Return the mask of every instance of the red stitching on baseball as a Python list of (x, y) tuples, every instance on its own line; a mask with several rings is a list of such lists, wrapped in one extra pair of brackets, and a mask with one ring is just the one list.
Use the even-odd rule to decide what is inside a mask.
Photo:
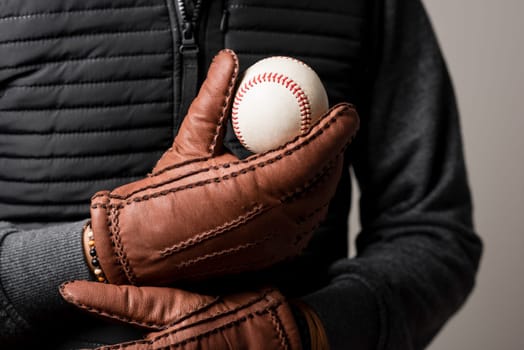
[(239, 129), (238, 114), (239, 105), (243, 100), (245, 94), (252, 88), (259, 84), (270, 82), (279, 84), (289, 90), (296, 99), (299, 107), (301, 121), (300, 132), (301, 134), (307, 132), (311, 124), (311, 105), (308, 97), (297, 82), (281, 73), (271, 72), (264, 72), (266, 73), (256, 75), (248, 81), (243, 84), (238, 90), (236, 94), (232, 109), (232, 124), (238, 139), (242, 143), (244, 147), (249, 148)]

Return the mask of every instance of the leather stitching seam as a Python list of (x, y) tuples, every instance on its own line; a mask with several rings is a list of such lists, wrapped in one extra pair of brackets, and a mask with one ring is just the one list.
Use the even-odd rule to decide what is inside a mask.
[(107, 317), (121, 321), (127, 323), (141, 326), (146, 327), (152, 329), (162, 330), (167, 328), (186, 318), (191, 316), (201, 310), (217, 302), (220, 298), (216, 297), (211, 300), (207, 302), (203, 302), (194, 307), (193, 310), (187, 312), (186, 314), (178, 316), (178, 318), (170, 324), (166, 325), (158, 322), (142, 322), (126, 317), (113, 313), (109, 313), (99, 308), (97, 308), (81, 303), (75, 299), (74, 299), (72, 295), (68, 293), (65, 293), (65, 286), (73, 282), (66, 282), (60, 286), (61, 293), (66, 300), (72, 303), (80, 308), (92, 313), (95, 313)]
[(112, 240), (116, 249), (115, 254), (122, 269), (128, 280), (132, 284), (136, 284), (136, 276), (132, 270), (126, 255), (122, 242), (120, 232), (119, 220), (120, 206), (112, 207), (110, 213), (111, 225), (110, 229), (112, 233)]
[(281, 320), (278, 316), (275, 310), (274, 310), (269, 311), (269, 312), (273, 326), (280, 343), (282, 349), (285, 350), (289, 349), (289, 343), (287, 335), (282, 324)]
[[(242, 323), (254, 318), (256, 315), (261, 316), (268, 313), (276, 307), (282, 304), (279, 300), (275, 305), (268, 306), (262, 310), (254, 311), (244, 316), (218, 327), (216, 327), (204, 333), (183, 340), (175, 344), (164, 347), (158, 348), (158, 350), (163, 349), (172, 349), (179, 348), (193, 342), (209, 337), (214, 334), (225, 329), (233, 327), (237, 327)], [(108, 349), (121, 349), (140, 344), (150, 344), (150, 345), (159, 340), (170, 336), (177, 332), (181, 331), (183, 329), (176, 329), (148, 340), (141, 340), (132, 342), (118, 346), (112, 346), (106, 348)], [(267, 294), (266, 292), (262, 297), (257, 298), (252, 302), (243, 304), (236, 308), (225, 312), (226, 313), (233, 313), (241, 309), (249, 306), (265, 298)], [(218, 318), (215, 317), (225, 313), (222, 313), (202, 321), (208, 321)], [(184, 328), (190, 327), (188, 326)]]
[(224, 96), (223, 106), (220, 114), (218, 123), (211, 143), (209, 147), (209, 153), (213, 155), (215, 150), (216, 145), (218, 140), (218, 137), (224, 125), (224, 120), (226, 115), (226, 111), (229, 106), (233, 89), (238, 75), (239, 66), (238, 59), (236, 55), (232, 50), (226, 49), (225, 51), (233, 58), (234, 62), (234, 70), (229, 82), (228, 89)]
[(295, 191), (289, 193), (281, 197), (280, 202), (291, 202), (300, 198), (304, 194), (309, 193), (325, 180), (327, 179), (328, 175), (330, 175), (335, 167), (336, 163), (339, 158), (340, 154), (337, 155), (337, 156), (319, 171), (302, 186), (302, 187), (295, 189)]
[[(232, 308), (220, 311), (216, 311), (208, 316), (207, 318), (199, 320), (193, 323), (187, 324), (175, 330), (178, 332), (192, 327), (209, 321), (213, 321), (223, 316), (234, 314), (240, 310), (251, 306), (262, 301), (262, 300), (267, 299), (268, 294), (274, 291), (273, 289), (263, 291), (262, 295), (258, 295), (248, 299), (243, 303), (239, 304)], [(218, 298), (218, 302), (220, 302), (221, 298)]]
[[(151, 177), (155, 177), (168, 171), (171, 170), (175, 169), (180, 168), (186, 165), (201, 162), (203, 162), (208, 160), (212, 157), (204, 157), (200, 158), (196, 158), (185, 161), (168, 166), (159, 170), (155, 172), (151, 173)], [(138, 192), (144, 189), (150, 188), (148, 187), (145, 188), (141, 188)]]
[(234, 247), (218, 251), (194, 258), (180, 263), (175, 266), (175, 269), (182, 269), (187, 267), (201, 262), (206, 260), (224, 256), (234, 254), (242, 250), (248, 249), (259, 245), (271, 239), (275, 235), (269, 234), (262, 238), (248, 243), (240, 244)]
[(264, 211), (264, 207), (262, 205), (258, 205), (253, 208), (243, 215), (238, 216), (238, 217), (215, 228), (202, 233), (196, 234), (190, 238), (160, 251), (160, 255), (165, 257), (184, 250), (202, 243), (210, 239), (215, 238), (236, 228), (244, 224), (260, 214)]

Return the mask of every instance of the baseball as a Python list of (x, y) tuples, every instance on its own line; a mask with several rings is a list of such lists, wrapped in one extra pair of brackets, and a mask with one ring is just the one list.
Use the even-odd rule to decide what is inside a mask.
[(232, 109), (232, 123), (235, 134), (244, 147), (255, 153), (261, 153), (279, 147), (299, 135), (306, 133), (310, 128), (328, 109), (328, 96), (320, 79), (313, 69), (304, 63), (291, 57), (276, 56), (263, 59), (250, 66), (245, 72), (238, 86), (235, 96)]

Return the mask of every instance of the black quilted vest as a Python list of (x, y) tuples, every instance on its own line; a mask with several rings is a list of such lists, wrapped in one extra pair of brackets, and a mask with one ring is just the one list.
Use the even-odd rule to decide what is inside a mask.
[[(370, 0), (303, 1), (289, 0), (256, 0), (204, 1), (190, 14), (179, 0), (5, 0), (0, 3), (0, 220), (25, 221), (59, 221), (87, 217), (89, 197), (98, 190), (111, 189), (144, 176), (171, 142), (214, 54), (225, 46), (238, 52), (242, 69), (264, 56), (277, 55), (296, 56), (316, 69), (327, 88), (331, 105), (341, 101), (349, 101), (357, 104), (365, 98), (359, 94), (371, 61)], [(341, 211), (347, 215), (349, 187), (346, 173), (339, 196), (344, 198)]]

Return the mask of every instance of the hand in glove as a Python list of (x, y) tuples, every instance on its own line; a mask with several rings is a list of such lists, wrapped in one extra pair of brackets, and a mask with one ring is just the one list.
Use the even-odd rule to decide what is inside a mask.
[(290, 350), (301, 349), (299, 334), (289, 306), (284, 297), (275, 289), (264, 289), (254, 292), (237, 293), (223, 297), (215, 297), (193, 293), (173, 288), (122, 286), (83, 281), (68, 282), (60, 287), (60, 291), (65, 300), (86, 311), (106, 318), (115, 320), (151, 331), (144, 339), (100, 348), (103, 349), (197, 349), (206, 350), (269, 349), (273, 350), (284, 349)]
[(277, 149), (241, 160), (223, 150), (222, 141), (226, 116), (229, 112), (238, 70), (237, 56), (231, 50), (223, 50), (213, 60), (206, 79), (197, 97), (193, 102), (172, 146), (162, 157), (148, 177), (113, 190), (100, 192), (94, 195), (91, 202), (91, 224), (99, 262), (109, 282), (117, 284), (166, 285), (176, 281), (191, 281), (249, 270), (261, 269), (298, 254), (304, 248), (314, 229), (326, 214), (327, 206), (335, 191), (342, 168), (342, 153), (358, 129), (358, 116), (351, 105), (341, 104), (329, 110), (309, 132)]

